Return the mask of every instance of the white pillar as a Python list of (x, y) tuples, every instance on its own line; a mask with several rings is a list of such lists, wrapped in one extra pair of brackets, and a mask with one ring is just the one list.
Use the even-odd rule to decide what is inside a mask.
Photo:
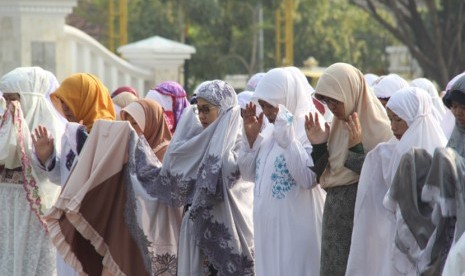
[(0, 76), (20, 66), (40, 66), (56, 74), (56, 71), (61, 69), (60, 64), (62, 56), (61, 51), (64, 47), (62, 45), (63, 28), (65, 23), (65, 17), (72, 12), (72, 8), (77, 5), (77, 0), (0, 0)]

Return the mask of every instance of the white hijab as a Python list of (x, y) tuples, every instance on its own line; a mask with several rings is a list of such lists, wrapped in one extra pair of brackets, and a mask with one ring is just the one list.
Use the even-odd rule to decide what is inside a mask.
[[(270, 70), (263, 76), (255, 90), (252, 100), (258, 106), (258, 100), (263, 100), (276, 107), (280, 105), (284, 106), (296, 119), (295, 127), (296, 138), (303, 143), (307, 141), (304, 126), (304, 116), (310, 112), (314, 113), (318, 112), (319, 113), (315, 107), (311, 96), (314, 90), (306, 79), (304, 74), (297, 67), (287, 67), (283, 68), (275, 68)], [(324, 124), (323, 116), (319, 114), (322, 127)]]
[[(24, 185), (32, 208), (40, 218), (53, 204), (59, 192), (59, 187), (51, 183), (46, 175), (41, 172), (35, 170), (31, 165), (33, 147), (31, 138), (31, 134), (35, 128), (41, 125), (45, 126), (54, 139), (55, 145), (55, 149), (60, 153), (61, 140), (64, 130), (64, 123), (46, 96), (52, 92), (55, 87), (56, 79), (53, 74), (38, 67), (22, 67), (13, 70), (5, 75), (0, 79), (0, 90), (4, 93), (18, 93), (20, 96), (20, 102), (15, 113), (8, 111), (13, 118), (5, 116), (7, 119), (0, 129), (0, 153), (10, 152), (13, 148), (16, 154), (8, 154), (8, 156), (0, 156), (0, 162), (6, 165), (6, 168), (11, 169), (22, 166), (26, 176)], [(13, 160), (16, 157), (20, 157), (21, 162), (19, 163)]]
[(425, 149), (429, 154), (433, 155), (435, 148), (440, 147), (444, 147), (447, 143), (447, 139), (436, 117), (433, 113), (433, 105), (432, 100), (427, 91), (420, 88), (412, 87), (408, 87), (398, 91), (391, 97), (386, 106), (407, 123), (408, 128), (396, 146), (390, 162), (388, 179), (390, 184), (393, 179), (402, 156), (413, 147)]
[(55, 76), (50, 72), (38, 67), (20, 67), (4, 75), (0, 81), (0, 90), (4, 93), (19, 93), (21, 106), (29, 131), (33, 131), (37, 126), (41, 125), (45, 126), (55, 139), (56, 148), (60, 148), (60, 139), (64, 130), (64, 123), (51, 103), (49, 96), (57, 87), (57, 81)]
[(242, 108), (240, 109), (244, 109), (246, 108), (246, 104), (250, 103), (251, 100), (254, 92), (252, 91), (244, 91), (238, 94), (237, 95), (239, 106)]
[(388, 74), (390, 75), (380, 77), (374, 82), (372, 86), (374, 91), (377, 98), (388, 98), (390, 97), (398, 90), (409, 86), (408, 82), (397, 74)]
[(372, 87), (374, 83), (379, 77), (378, 75), (371, 73), (366, 73), (368, 74), (364, 74), (364, 78), (366, 82), (369, 87)]
[(417, 78), (410, 82), (411, 87), (417, 87), (422, 89), (426, 91), (430, 96), (432, 100), (433, 108), (433, 112), (434, 114), (437, 118), (439, 122), (441, 122), (446, 112), (446, 108), (442, 101), (442, 100), (439, 96), (438, 90), (437, 89), (435, 85), (429, 80), (425, 78)]
[(149, 90), (144, 98), (153, 100), (160, 104), (163, 108), (164, 110), (169, 111), (173, 111), (173, 101), (172, 97), (168, 96), (169, 95), (164, 95), (155, 90)]
[[(400, 90), (393, 95), (387, 103), (387, 107), (408, 123), (409, 127), (399, 142), (394, 136), (391, 140), (380, 144), (367, 154), (360, 176), (354, 215), (354, 229), (352, 235), (352, 240), (346, 275), (397, 275), (401, 273), (397, 270), (407, 269), (399, 265), (399, 261), (403, 260), (402, 254), (395, 253), (394, 240), (396, 232), (394, 216), (389, 215), (390, 210), (395, 210), (394, 202), (386, 194), (391, 184), (402, 156), (414, 147), (426, 149), (431, 154), (436, 147), (445, 145), (446, 140), (435, 117), (431, 114), (432, 104), (429, 95), (419, 88), (408, 87)], [(366, 238), (370, 237), (371, 242), (367, 245)]]

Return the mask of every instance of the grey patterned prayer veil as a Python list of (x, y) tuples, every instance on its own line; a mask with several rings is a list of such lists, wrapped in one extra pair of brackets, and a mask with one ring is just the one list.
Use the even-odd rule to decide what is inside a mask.
[[(175, 133), (165, 154), (161, 167), (144, 155), (143, 147), (139, 151), (141, 158), (132, 160), (137, 168), (137, 176), (149, 195), (173, 207), (190, 206), (183, 219), (184, 223), (179, 236), (195, 242), (196, 248), (190, 248), (180, 241), (180, 251), (189, 253), (179, 255), (178, 268), (179, 276), (184, 271), (188, 271), (185, 275), (194, 275), (190, 263), (203, 263), (203, 256), (222, 275), (254, 275), (253, 238), (252, 224), (253, 188), (252, 183), (242, 180), (237, 163), (237, 152), (241, 141), (242, 121), (235, 91), (229, 84), (220, 80), (202, 82), (196, 90), (197, 97), (204, 99), (219, 109), (218, 117), (206, 129), (201, 125), (193, 107), (187, 107), (183, 112)], [(199, 250), (199, 254), (190, 252)], [(197, 260), (192, 261), (190, 255)]]
[(198, 98), (202, 98), (206, 100), (212, 104), (220, 108), (220, 114), (224, 113), (227, 110), (232, 107), (237, 105), (237, 97), (234, 88), (229, 84), (224, 81), (220, 80), (214, 80), (210, 81), (206, 81), (200, 84), (197, 88), (195, 92)]

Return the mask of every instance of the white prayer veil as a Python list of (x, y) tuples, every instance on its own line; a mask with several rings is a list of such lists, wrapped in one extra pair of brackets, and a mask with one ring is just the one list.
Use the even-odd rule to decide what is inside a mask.
[(237, 95), (239, 106), (242, 108), (240, 109), (244, 109), (246, 108), (246, 104), (250, 103), (251, 100), (254, 92), (252, 91), (244, 91), (237, 94)]
[[(4, 93), (18, 93), (20, 96), (20, 103), (14, 113), (9, 111), (9, 115), (13, 117), (7, 118), (7, 123), (1, 126), (0, 141), (0, 152), (5, 152), (4, 147), (15, 147), (17, 155), (22, 159), (20, 165), (25, 173), (24, 186), (26, 190), (31, 207), (40, 219), (45, 212), (52, 206), (59, 192), (59, 187), (49, 181), (46, 174), (35, 170), (31, 165), (33, 150), (31, 135), (34, 129), (40, 125), (45, 126), (54, 139), (55, 145), (55, 149), (59, 152), (61, 144), (61, 140), (64, 130), (64, 123), (48, 99), (47, 101), (47, 95), (53, 90), (56, 79), (53, 74), (38, 67), (22, 67), (13, 70), (5, 75), (0, 79), (0, 90)], [(9, 135), (13, 132), (17, 134), (13, 136)], [(4, 160), (3, 163), (8, 163), (8, 160)], [(11, 138), (6, 142), (7, 137)], [(7, 159), (13, 157), (10, 155)]]
[(439, 122), (441, 122), (446, 112), (446, 108), (442, 101), (442, 100), (439, 96), (438, 90), (437, 89), (435, 85), (429, 80), (425, 78), (417, 78), (410, 82), (411, 86), (420, 88), (426, 91), (430, 96), (431, 97), (434, 109), (433, 110), (434, 115), (436, 116)]
[(408, 82), (397, 74), (389, 74), (389, 75), (381, 77), (374, 82), (372, 86), (373, 89), (377, 98), (388, 98), (390, 97), (398, 90), (409, 86)]
[(303, 73), (297, 67), (287, 67), (283, 68), (275, 68), (268, 71), (260, 81), (251, 100), (258, 106), (258, 100), (262, 100), (276, 107), (280, 105), (284, 106), (296, 119), (295, 128), (296, 137), (299, 141), (304, 142), (307, 140), (304, 127), (304, 116), (310, 112), (319, 114), (321, 124), (324, 125), (324, 118), (315, 107), (311, 95), (315, 91), (308, 82)]
[(447, 139), (444, 134), (436, 117), (433, 113), (433, 105), (432, 100), (427, 91), (420, 88), (414, 87), (409, 87), (397, 91), (390, 99), (386, 106), (407, 123), (408, 128), (401, 138), (399, 142), (396, 146), (389, 167), (389, 183), (392, 182), (401, 158), (406, 152), (415, 147), (425, 149), (429, 154), (433, 155), (435, 148), (440, 147), (444, 147), (447, 143)]
[(255, 91), (256, 88), (258, 84), (265, 74), (264, 72), (259, 72), (250, 77), (250, 78), (247, 83), (245, 90), (248, 91)]
[(366, 82), (369, 87), (372, 87), (374, 83), (379, 77), (378, 75), (371, 73), (366, 73), (368, 74), (364, 74), (364, 78)]

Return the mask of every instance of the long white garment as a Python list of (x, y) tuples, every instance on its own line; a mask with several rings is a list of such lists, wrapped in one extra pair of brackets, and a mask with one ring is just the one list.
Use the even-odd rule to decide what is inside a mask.
[[(56, 275), (55, 263), (54, 263), (56, 251), (51, 242), (48, 233), (46, 233), (34, 213), (30, 210), (28, 201), (26, 199), (26, 192), (21, 184), (14, 184), (1, 182), (0, 185), (0, 216), (1, 220), (0, 227), (0, 275), (44, 275), (42, 276)], [(14, 239), (10, 239), (13, 235)]]
[(351, 275), (355, 276), (360, 275), (399, 275), (392, 265), (391, 258), (394, 244), (395, 224), (395, 217), (383, 205), (383, 199), (390, 186), (384, 175), (387, 171), (392, 154), (399, 140), (393, 137), (387, 142), (381, 143), (366, 155), (358, 186), (354, 215), (354, 225), (352, 235), (350, 252), (347, 266), (346, 275)]
[(20, 67), (4, 75), (0, 80), (0, 90), (4, 93), (14, 93), (20, 96), (20, 102), (14, 101), (10, 103), (0, 125), (0, 190), (0, 275), (54, 275), (56, 271), (55, 262), (55, 250), (51, 244), (43, 216), (54, 203), (60, 191), (60, 187), (50, 182), (44, 173), (30, 165), (33, 158), (31, 132), (39, 125), (45, 125), (59, 140), (63, 131), (63, 125), (46, 96), (53, 89), (52, 85), (56, 79), (52, 74), (38, 67)]
[[(39, 67), (20, 67), (4, 75), (0, 81), (0, 90), (4, 93), (16, 93), (20, 95), (20, 99), (19, 112), (11, 113), (13, 120), (10, 118), (9, 122), (3, 125), (0, 136), (0, 164), (5, 164), (6, 168), (15, 168), (21, 166), (18, 164), (13, 165), (8, 159), (13, 158), (15, 154), (9, 153), (8, 156), (2, 156), (8, 151), (6, 148), (16, 148), (16, 155), (24, 154), (24, 156), (27, 160), (27, 166), (32, 158), (32, 151), (33, 149), (31, 135), (34, 129), (40, 125), (46, 126), (50, 133), (59, 140), (60, 140), (64, 130), (64, 125), (51, 103), (47, 99), (47, 95), (54, 86), (53, 84), (56, 79), (50, 72), (46, 71)], [(52, 206), (57, 197), (60, 190), (59, 187), (49, 182), (46, 175), (32, 167), (29, 173), (34, 179), (37, 185), (27, 184), (24, 185), (30, 199), (31, 206), (36, 213), (45, 212)], [(17, 133), (16, 138), (12, 140), (7, 144), (4, 140), (8, 131)], [(55, 142), (55, 146), (59, 152), (60, 147), (59, 142)], [(14, 120), (14, 126), (8, 126)], [(20, 152), (24, 149), (24, 153)]]
[(286, 68), (278, 68), (268, 71), (256, 88), (254, 96), (256, 102), (259, 99), (280, 107), (274, 124), (269, 124), (259, 135), (251, 149), (245, 136), (239, 156), (239, 166), (243, 177), (255, 182), (254, 197), (255, 270), (257, 275), (320, 275), (321, 226), (325, 193), (316, 182), (316, 175), (309, 169), (313, 164), (311, 156), (311, 145), (303, 132), (304, 126), (303, 115), (308, 111), (317, 112), (311, 101), (310, 93), (312, 89), (308, 83), (294, 69)]
[[(395, 138), (380, 144), (367, 154), (361, 173), (357, 194), (354, 218), (354, 223), (349, 258), (346, 275), (384, 275), (415, 274), (415, 266), (394, 245), (395, 234), (405, 230), (403, 221), (400, 212), (396, 212), (397, 204), (390, 199), (388, 192), (397, 169), (400, 160), (404, 153), (415, 147), (425, 149), (432, 154), (435, 148), (445, 146), (447, 141), (437, 121), (437, 117), (433, 115), (431, 97), (423, 89), (410, 87), (399, 90), (388, 101), (387, 107), (408, 124), (408, 128), (399, 141)], [(389, 208), (385, 208), (382, 202), (386, 199)]]
[[(431, 98), (427, 92), (420, 88), (410, 87), (397, 91), (391, 98), (387, 104), (387, 108), (391, 109), (395, 113), (407, 123), (409, 127), (402, 137), (392, 154), (388, 170), (390, 175), (387, 180), (392, 183), (403, 155), (414, 148), (420, 148), (425, 150), (428, 154), (433, 155), (436, 148), (441, 148), (446, 146), (447, 140), (437, 119), (433, 112), (434, 107)], [(404, 215), (409, 210), (403, 210), (400, 206), (398, 201), (388, 191), (384, 199), (383, 203), (386, 208), (395, 215), (396, 222), (394, 239), (396, 246), (393, 247), (391, 255), (392, 264), (400, 273), (408, 275), (417, 275), (418, 263), (424, 249), (418, 243), (409, 227)], [(421, 183), (412, 183), (412, 189)]]
[[(283, 148), (274, 137), (265, 133), (257, 138), (251, 150), (245, 140), (239, 157), (241, 173), (251, 179), (255, 179), (254, 200), (255, 265), (255, 269), (258, 276), (263, 275), (320, 275), (321, 226), (325, 193), (316, 182), (315, 176), (307, 166), (313, 166), (312, 161), (307, 150), (295, 143)], [(280, 130), (271, 124), (263, 132), (272, 132), (276, 137)], [(294, 173), (289, 172), (294, 168)], [(308, 150), (310, 145), (306, 144)]]

